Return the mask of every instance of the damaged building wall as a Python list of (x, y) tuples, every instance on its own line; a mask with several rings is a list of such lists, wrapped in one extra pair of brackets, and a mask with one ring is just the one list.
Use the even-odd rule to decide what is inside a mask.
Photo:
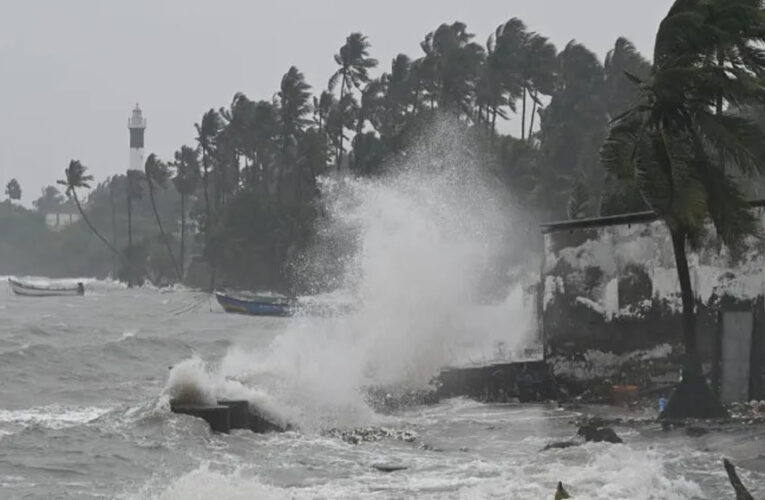
[[(543, 226), (544, 242), (544, 260), (542, 272), (541, 327), (549, 360), (558, 363), (559, 370), (569, 370), (572, 377), (587, 378), (582, 369), (606, 371), (623, 363), (652, 360), (672, 360), (671, 352), (677, 353), (681, 340), (681, 298), (671, 241), (666, 226), (650, 212), (621, 216), (556, 223)], [(746, 240), (739, 249), (732, 250), (720, 244), (710, 226), (699, 248), (688, 252), (692, 285), (696, 296), (699, 349), (707, 366), (714, 359), (718, 333), (717, 314), (721, 308), (751, 307), (752, 301), (765, 292), (765, 241), (753, 237)], [(765, 209), (758, 203), (753, 208), (765, 233)], [(571, 359), (598, 358), (603, 359), (585, 359), (586, 363), (572, 364)]]

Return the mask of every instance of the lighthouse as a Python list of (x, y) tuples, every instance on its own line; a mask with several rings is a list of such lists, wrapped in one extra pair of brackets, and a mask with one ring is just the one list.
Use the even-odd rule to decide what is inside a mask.
[(130, 135), (129, 170), (143, 170), (144, 162), (144, 133), (146, 126), (146, 120), (143, 118), (142, 111), (137, 103), (128, 122), (128, 126)]

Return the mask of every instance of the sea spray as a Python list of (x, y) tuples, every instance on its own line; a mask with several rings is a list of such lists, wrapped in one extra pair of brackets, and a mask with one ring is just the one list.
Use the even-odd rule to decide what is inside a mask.
[(170, 400), (178, 403), (199, 404), (216, 404), (216, 376), (210, 373), (203, 360), (196, 355), (179, 363), (171, 368), (165, 391)]
[[(533, 300), (522, 292), (521, 282), (508, 287), (492, 304), (483, 297), (486, 280), (507, 281), (508, 265), (501, 266), (513, 249), (505, 247), (513, 228), (512, 217), (489, 170), (474, 158), (459, 126), (445, 123), (436, 127), (403, 161), (390, 165), (387, 176), (372, 179), (330, 178), (320, 181), (325, 216), (318, 246), (305, 257), (312, 279), (338, 283), (343, 292), (355, 297), (359, 307), (350, 315), (332, 318), (297, 317), (290, 319), (284, 333), (275, 338), (267, 350), (253, 352), (234, 346), (221, 362), (217, 376), (238, 381), (242, 389), (257, 388), (289, 413), (285, 417), (304, 428), (368, 425), (377, 418), (366, 403), (363, 387), (386, 386), (425, 389), (444, 366), (512, 360), (533, 334)], [(309, 265), (334, 261), (332, 266)], [(331, 275), (321, 275), (328, 268), (333, 270)]]

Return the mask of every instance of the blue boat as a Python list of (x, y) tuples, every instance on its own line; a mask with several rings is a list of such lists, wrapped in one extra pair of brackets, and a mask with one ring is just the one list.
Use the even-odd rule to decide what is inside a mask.
[(258, 316), (270, 316), (281, 317), (292, 316), (295, 311), (295, 301), (291, 299), (287, 298), (265, 296), (235, 297), (229, 294), (218, 292), (214, 292), (219, 303), (226, 312), (244, 314)]

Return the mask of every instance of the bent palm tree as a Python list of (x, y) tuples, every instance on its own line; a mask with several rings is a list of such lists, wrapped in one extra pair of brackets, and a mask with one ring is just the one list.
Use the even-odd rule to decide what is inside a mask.
[(181, 230), (180, 253), (180, 260), (179, 264), (182, 277), (184, 275), (185, 249), (186, 211), (186, 198), (191, 195), (196, 191), (200, 176), (198, 154), (197, 150), (188, 146), (182, 146), (180, 150), (175, 152), (175, 157), (176, 175), (173, 179), (174, 184), (181, 197)]
[(686, 357), (683, 368), (683, 379), (662, 415), (666, 417), (713, 417), (725, 415), (725, 409), (715, 400), (702, 373), (696, 338), (695, 297), (692, 289), (686, 251), (687, 242), (698, 242), (707, 219), (711, 219), (719, 238), (727, 245), (732, 246), (758, 231), (756, 220), (736, 182), (725, 170), (748, 176), (765, 173), (765, 133), (748, 119), (720, 112), (719, 99), (734, 104), (765, 100), (765, 87), (757, 76), (765, 67), (765, 61), (734, 64), (722, 68), (710, 60), (722, 40), (736, 40), (740, 47), (748, 42), (737, 38), (753, 31), (753, 25), (763, 19), (759, 0), (709, 0), (739, 12), (720, 21), (720, 17), (710, 15), (709, 2), (677, 0), (660, 26), (657, 36), (652, 74), (646, 82), (628, 74), (640, 87), (641, 103), (617, 117), (601, 152), (603, 162), (610, 172), (621, 178), (633, 177), (645, 201), (666, 224), (670, 232), (681, 291), (683, 336)]
[(91, 231), (116, 255), (124, 262), (127, 262), (124, 257), (93, 225), (82, 207), (77, 194), (77, 188), (91, 189), (89, 182), (93, 180), (93, 175), (86, 175), (87, 168), (77, 160), (71, 160), (68, 167), (65, 170), (65, 179), (57, 181), (57, 184), (66, 186), (65, 192), (67, 196), (74, 199), (76, 206), (83, 220)]
[(178, 280), (182, 280), (182, 274), (174, 255), (168, 238), (163, 226), (157, 210), (154, 193), (156, 187), (165, 188), (171, 176), (168, 166), (163, 162), (153, 153), (148, 156), (145, 165), (144, 173), (148, 188), (150, 201), (154, 214), (156, 222), (175, 271)]

